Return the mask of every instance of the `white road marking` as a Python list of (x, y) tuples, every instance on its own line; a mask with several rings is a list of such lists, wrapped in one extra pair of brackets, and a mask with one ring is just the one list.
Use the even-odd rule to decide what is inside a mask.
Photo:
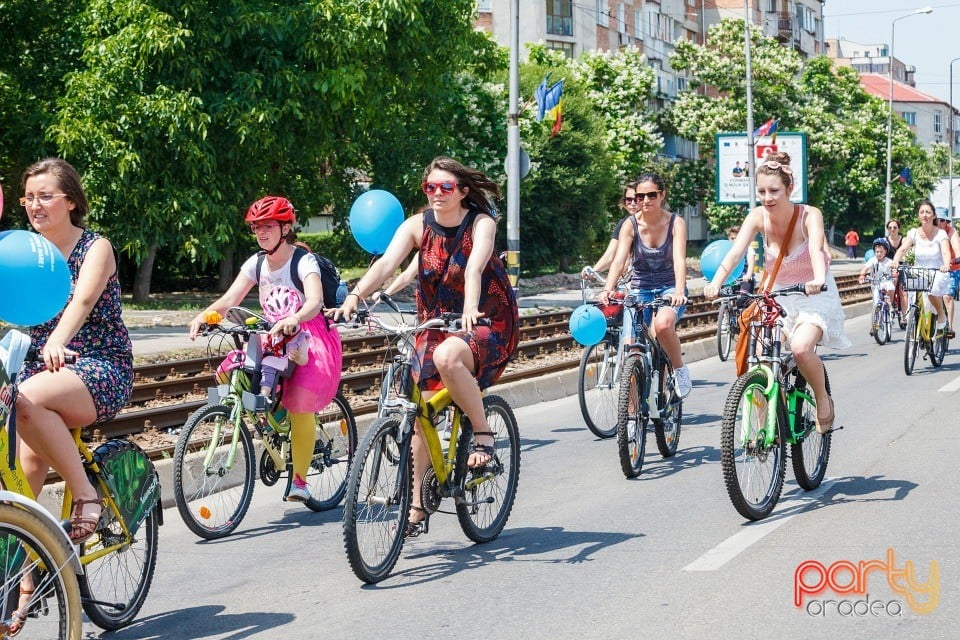
[(957, 377), (952, 381), (946, 384), (937, 391), (941, 392), (946, 392), (951, 393), (960, 390), (960, 377)]
[[(755, 543), (785, 524), (805, 510), (802, 506), (793, 514), (781, 517), (776, 517), (777, 511), (772, 514), (772, 518), (747, 525), (743, 530), (727, 539), (685, 567), (682, 571), (691, 572), (713, 571), (718, 569)], [(786, 503), (803, 501), (809, 503), (816, 500), (832, 487), (836, 479), (824, 479), (821, 485), (815, 490), (808, 492), (798, 488), (793, 492), (782, 497), (778, 505), (778, 509)]]

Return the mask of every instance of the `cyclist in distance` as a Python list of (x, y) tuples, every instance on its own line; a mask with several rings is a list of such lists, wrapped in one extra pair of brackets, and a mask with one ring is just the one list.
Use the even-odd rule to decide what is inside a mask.
[[(485, 416), (481, 391), (494, 383), (502, 373), (518, 341), (519, 324), (518, 307), (502, 261), (493, 253), (497, 219), (490, 203), (500, 192), (498, 186), (482, 173), (447, 157), (437, 157), (424, 169), (422, 187), (431, 207), (406, 219), (397, 230), (384, 255), (360, 279), (333, 317), (350, 317), (366, 296), (372, 294), (414, 249), (419, 249), (417, 284), (417, 309), (420, 322), (449, 312), (462, 314), (464, 333), (454, 333), (430, 330), (418, 333), (412, 374), (427, 398), (445, 386), (473, 426), (474, 442), (467, 463), (472, 468), (482, 468), (492, 460), (494, 440)], [(418, 425), (413, 440), (414, 468), (413, 504), (405, 536), (420, 536), (426, 514), (420, 503), (421, 477), (430, 464), (425, 443)], [(477, 325), (478, 318), (489, 318), (491, 326)]]
[[(806, 205), (795, 205), (790, 202), (790, 195), (795, 186), (789, 155), (783, 152), (771, 153), (757, 168), (757, 190), (761, 205), (753, 209), (745, 219), (731, 249), (718, 267), (714, 279), (703, 289), (706, 298), (715, 298), (727, 276), (744, 254), (750, 242), (758, 232), (763, 234), (764, 270), (772, 270), (779, 253), (786, 251), (772, 289), (798, 284), (805, 284), (805, 296), (785, 296), (777, 299), (788, 315), (784, 320), (784, 332), (798, 368), (814, 392), (817, 406), (817, 428), (820, 433), (828, 433), (833, 427), (835, 412), (833, 402), (827, 393), (823, 364), (816, 351), (817, 345), (835, 349), (847, 348), (851, 345), (844, 332), (844, 316), (836, 283), (828, 268), (824, 248), (823, 216), (819, 209)], [(791, 237), (785, 237), (796, 213), (797, 219)], [(824, 283), (828, 289), (821, 292)]]
[(943, 296), (949, 292), (951, 281), (949, 274), (950, 262), (950, 241), (945, 231), (937, 227), (937, 217), (934, 206), (929, 200), (922, 200), (918, 207), (918, 217), (920, 226), (909, 231), (893, 258), (891, 268), (892, 272), (896, 272), (901, 262), (912, 247), (914, 251), (914, 266), (941, 270), (935, 276), (932, 287), (928, 294), (936, 318), (936, 331), (947, 330), (947, 318), (945, 313)]
[[(121, 315), (121, 295), (117, 272), (117, 254), (108, 240), (83, 226), (89, 206), (78, 173), (64, 160), (49, 157), (28, 167), (21, 178), (24, 196), (20, 201), (33, 228), (58, 248), (66, 259), (71, 278), (71, 293), (63, 310), (48, 322), (29, 328), (30, 341), (42, 354), (43, 363), (27, 363), (20, 375), (16, 408), (18, 433), (21, 439), (19, 458), (34, 495), (39, 496), (50, 465), (61, 475), (73, 497), (69, 536), (78, 545), (94, 534), (104, 508), (84, 469), (70, 430), (107, 421), (119, 412), (132, 395), (133, 381), (132, 345)], [(35, 590), (31, 577), (26, 577), (19, 586), (19, 607), (24, 608)], [(17, 610), (12, 617), (10, 636), (18, 634), (26, 621), (26, 613)], [(77, 355), (75, 364), (65, 364), (66, 355)]]
[(223, 316), (230, 307), (239, 305), (253, 286), (258, 285), (260, 305), (265, 308), (274, 295), (295, 296), (299, 303), (290, 307), (290, 313), (275, 323), (269, 333), (276, 337), (292, 336), (303, 330), (310, 335), (307, 362), (296, 367), (291, 377), (284, 382), (282, 403), (290, 415), (291, 429), (291, 453), (294, 476), (286, 500), (300, 502), (308, 501), (310, 494), (306, 479), (316, 437), (315, 413), (323, 410), (333, 398), (339, 386), (342, 361), (342, 350), (339, 332), (323, 317), (323, 293), (319, 264), (310, 252), (297, 263), (298, 276), (303, 285), (303, 291), (298, 290), (291, 273), (296, 237), (293, 228), (296, 223), (295, 209), (288, 199), (278, 196), (266, 196), (250, 205), (245, 218), (265, 256), (258, 281), (257, 266), (259, 254), (255, 254), (245, 261), (230, 288), (219, 298), (194, 318), (189, 327), (190, 338), (195, 339), (204, 324), (204, 316), (213, 310)]
[[(892, 304), (895, 286), (892, 280), (888, 279), (891, 275), (890, 267), (892, 263), (890, 256), (891, 252), (889, 242), (884, 238), (876, 238), (871, 245), (875, 255), (867, 260), (859, 274), (858, 281), (862, 284), (869, 272), (876, 286), (874, 289), (880, 296), (886, 298)], [(873, 299), (873, 305), (879, 304), (880, 299)], [(873, 335), (872, 327), (869, 335)]]
[[(692, 388), (689, 371), (682, 358), (682, 352), (676, 326), (685, 309), (687, 300), (686, 279), (686, 253), (687, 231), (685, 220), (665, 208), (666, 190), (662, 177), (654, 173), (647, 173), (640, 176), (632, 186), (639, 206), (638, 214), (627, 219), (631, 223), (622, 225), (615, 255), (602, 292), (597, 297), (602, 304), (610, 304), (610, 294), (615, 291), (617, 280), (629, 259), (634, 269), (630, 285), (631, 295), (637, 295), (640, 302), (649, 302), (658, 297), (665, 297), (672, 306), (660, 308), (648, 324), (670, 360), (676, 374), (677, 390), (681, 397), (686, 397)], [(625, 341), (631, 340), (633, 329), (632, 314), (624, 313), (623, 333)]]

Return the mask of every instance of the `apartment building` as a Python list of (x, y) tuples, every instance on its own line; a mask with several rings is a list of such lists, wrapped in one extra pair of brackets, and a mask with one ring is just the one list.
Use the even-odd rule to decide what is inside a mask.
[[(927, 147), (934, 143), (949, 143), (952, 138), (954, 154), (960, 151), (958, 144), (958, 133), (956, 129), (957, 111), (951, 109), (950, 105), (941, 99), (922, 92), (907, 84), (893, 81), (893, 113), (903, 119), (914, 134), (919, 145)], [(865, 91), (885, 101), (890, 99), (890, 79), (888, 74), (860, 73), (860, 83)], [(951, 127), (951, 110), (954, 114), (953, 125)]]
[(751, 21), (762, 28), (763, 33), (796, 50), (804, 59), (825, 54), (823, 11), (824, 0), (745, 0), (701, 0), (704, 25), (709, 26), (727, 18), (743, 18), (746, 9)]

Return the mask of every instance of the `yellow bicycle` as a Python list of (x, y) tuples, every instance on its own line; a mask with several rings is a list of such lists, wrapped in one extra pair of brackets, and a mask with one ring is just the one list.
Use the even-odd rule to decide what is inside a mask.
[(938, 269), (925, 268), (900, 265), (898, 277), (904, 290), (915, 293), (906, 314), (907, 322), (905, 338), (904, 367), (906, 375), (912, 374), (917, 356), (921, 345), (925, 351), (924, 359), (929, 359), (933, 367), (940, 367), (948, 348), (949, 340), (945, 331), (936, 329), (931, 306), (927, 300), (927, 293), (932, 289)]
[[(445, 450), (436, 426), (452, 403), (450, 393), (444, 388), (426, 401), (413, 381), (411, 367), (416, 354), (412, 349), (399, 350), (391, 367), (395, 394), (389, 400), (397, 409), (385, 413), (370, 426), (360, 443), (349, 470), (344, 511), (344, 543), (349, 563), (355, 574), (366, 583), (377, 583), (388, 576), (398, 560), (404, 542), (413, 495), (413, 460), (411, 445), (415, 421), (419, 426), (429, 449), (430, 464), (422, 478), (420, 499), (428, 518), (438, 511), (443, 499), (452, 497), (461, 528), (470, 539), (479, 543), (491, 541), (501, 533), (511, 512), (516, 494), (520, 467), (520, 442), (516, 419), (510, 406), (501, 396), (487, 395), (483, 399), (486, 416), (495, 440), (493, 459), (482, 469), (467, 468), (468, 451), (474, 432), (458, 407), (454, 408), (449, 446)], [(459, 314), (449, 314), (408, 327), (403, 321), (394, 326), (364, 309), (357, 313), (357, 321), (377, 326), (401, 341), (408, 341), (420, 331), (430, 330), (459, 331)]]
[[(144, 452), (134, 444), (120, 439), (110, 440), (91, 449), (80, 439), (81, 429), (73, 429), (72, 434), (88, 476), (105, 506), (95, 532), (87, 541), (74, 547), (67, 538), (66, 556), (75, 571), (81, 596), (82, 608), (93, 623), (107, 630), (119, 629), (131, 623), (144, 603), (153, 577), (157, 557), (158, 529), (162, 522), (159, 479), (152, 463)], [(7, 423), (7, 429), (0, 430), (0, 480), (6, 490), (33, 500), (34, 496), (15, 452), (16, 434), (14, 407), (17, 395), (17, 377), (24, 363), (38, 359), (27, 335), (12, 330), (4, 338), (0, 351), (5, 357), (0, 371), (0, 424)], [(50, 613), (43, 601), (50, 593), (45, 586), (50, 576), (64, 575), (66, 566), (61, 562), (51, 565), (45, 560), (35, 565), (39, 572), (34, 577), (34, 596), (29, 606), (28, 618)], [(4, 581), (5, 595), (10, 597), (7, 588), (20, 587), (20, 569), (15, 565), (8, 565)], [(71, 515), (72, 494), (65, 488), (61, 508), (61, 520), (68, 521)], [(23, 626), (24, 637), (31, 637), (32, 620)], [(5, 605), (4, 612), (12, 611)]]

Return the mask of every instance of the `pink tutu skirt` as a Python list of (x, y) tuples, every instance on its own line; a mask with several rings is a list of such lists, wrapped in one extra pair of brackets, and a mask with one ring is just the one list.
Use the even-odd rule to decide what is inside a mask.
[(283, 383), (282, 405), (291, 413), (315, 413), (324, 409), (337, 393), (340, 383), (342, 363), (342, 346), (338, 330), (333, 326), (328, 327), (327, 322), (322, 314), (300, 325), (311, 333), (308, 363), (296, 367), (292, 376)]

